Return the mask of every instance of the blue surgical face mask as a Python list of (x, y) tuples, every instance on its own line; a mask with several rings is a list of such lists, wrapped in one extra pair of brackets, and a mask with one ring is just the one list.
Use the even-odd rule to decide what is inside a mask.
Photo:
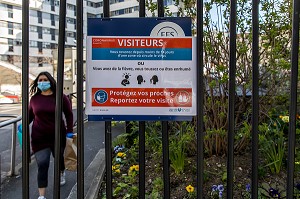
[(51, 86), (49, 81), (45, 82), (38, 82), (38, 86), (37, 87), (42, 91), (47, 91)]

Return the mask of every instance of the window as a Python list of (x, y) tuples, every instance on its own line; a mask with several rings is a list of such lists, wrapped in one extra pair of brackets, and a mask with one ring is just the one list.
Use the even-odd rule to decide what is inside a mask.
[[(119, 10), (119, 15), (124, 14), (125, 13), (124, 9), (120, 9), (122, 10)], [(129, 13), (129, 12), (128, 11), (128, 13)]]
[(51, 39), (51, 40), (55, 41), (55, 29), (50, 29)]
[(38, 23), (42, 23), (42, 16), (43, 18), (42, 13), (41, 11), (37, 11)]
[(76, 7), (75, 6), (71, 4), (67, 4), (67, 9), (72, 11), (76, 10)]
[(8, 22), (8, 24), (7, 22), (8, 28), (13, 28), (13, 23), (12, 22)]
[(30, 31), (31, 32), (37, 32), (37, 26), (31, 26), (29, 27)]
[(13, 45), (13, 39), (8, 39), (8, 45)]
[(51, 49), (53, 49), (57, 48), (57, 44), (53, 43), (51, 43), (50, 46)]
[(7, 5), (7, 9), (8, 11), (12, 11), (13, 10), (13, 6), (11, 5)]
[(42, 27), (37, 27), (38, 37), (39, 39), (43, 39), (43, 38), (42, 29), (43, 31)]
[(30, 10), (29, 12), (30, 16), (34, 17), (38, 17), (37, 11), (35, 10)]
[[(128, 8), (124, 9), (126, 14), (131, 13), (132, 13), (133, 8), (132, 10), (132, 8)], [(124, 14), (124, 13), (123, 12), (123, 14)]]
[(50, 34), (50, 28), (45, 28), (44, 26), (43, 31), (43, 33), (46, 34)]
[(75, 37), (75, 34), (72, 32), (68, 32), (66, 33), (67, 37)]
[(39, 53), (42, 53), (43, 51), (43, 43), (41, 42), (37, 42), (38, 50)]
[(7, 24), (8, 28), (8, 34), (13, 35), (13, 23), (12, 22), (8, 22)]
[(96, 18), (96, 15), (89, 13), (87, 13), (87, 18)]
[(42, 16), (42, 18), (46, 20), (50, 20), (51, 19), (51, 15), (49, 13), (45, 13), (45, 11)]
[(50, 49), (50, 47), (51, 47), (49, 42), (44, 42), (43, 44), (43, 48)]
[(8, 12), (8, 18), (13, 18), (13, 12)]
[(22, 45), (22, 41), (20, 40), (16, 40), (15, 43), (16, 46), (21, 46)]
[(10, 52), (14, 52), (14, 47), (13, 46), (9, 46), (8, 52), (9, 51)]
[(37, 41), (29, 41), (29, 46), (32, 47), (36, 47), (34, 48), (38, 47)]
[(14, 29), (18, 29), (21, 30), (22, 28), (22, 24), (18, 23), (14, 23), (13, 25)]
[(66, 19), (67, 23), (71, 24), (75, 24), (76, 22), (76, 20), (72, 18), (68, 18)]

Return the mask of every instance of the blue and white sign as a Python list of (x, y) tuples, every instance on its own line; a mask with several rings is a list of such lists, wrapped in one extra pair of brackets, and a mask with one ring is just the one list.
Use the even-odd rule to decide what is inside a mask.
[(128, 121), (140, 120), (144, 121), (151, 120), (191, 120), (192, 116), (196, 115), (196, 50), (195, 38), (191, 37), (191, 18), (118, 18), (104, 19), (94, 18), (88, 19), (87, 54), (87, 74), (86, 91), (87, 95), (86, 108), (86, 113), (90, 121), (109, 120), (130, 120)]

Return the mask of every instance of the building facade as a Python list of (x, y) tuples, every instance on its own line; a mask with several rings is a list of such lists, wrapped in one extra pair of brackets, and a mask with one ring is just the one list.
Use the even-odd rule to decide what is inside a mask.
[[(55, 75), (55, 69), (57, 61), (57, 53), (59, 29), (59, 8), (60, 0), (29, 0), (29, 72), (30, 74), (35, 75), (42, 71), (47, 71)], [(0, 0), (0, 60), (21, 68), (22, 64), (22, 0)], [(65, 48), (73, 52), (76, 47), (76, 0), (67, 0), (66, 11), (66, 25)], [(110, 0), (110, 17), (138, 17), (139, 3), (135, 0)], [(87, 18), (99, 18), (103, 17), (103, 0), (83, 0), (83, 17), (83, 30), (84, 46), (87, 30)], [(175, 13), (177, 9), (172, 0), (164, 1), (165, 6), (170, 6), (169, 10)], [(74, 77), (74, 72), (68, 70), (74, 70), (74, 67), (65, 67), (65, 75), (66, 79), (69, 79), (70, 75)], [(6, 82), (0, 82), (0, 92), (1, 90), (1, 85), (3, 86)], [(148, 11), (147, 16), (153, 16)], [(73, 59), (72, 63), (75, 63)]]

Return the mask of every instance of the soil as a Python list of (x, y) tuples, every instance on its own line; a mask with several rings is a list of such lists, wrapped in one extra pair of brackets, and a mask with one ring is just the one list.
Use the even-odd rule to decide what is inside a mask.
[[(204, 168), (204, 186), (203, 188), (204, 198), (213, 198), (210, 196), (213, 185), (224, 185), (225, 189), (223, 194), (223, 198), (226, 198), (226, 167), (227, 157), (213, 156), (205, 159)], [(196, 186), (196, 156), (192, 157), (188, 157), (185, 167), (185, 171), (179, 175), (175, 175), (174, 170), (170, 167), (170, 189), (171, 199), (181, 199), (188, 198), (188, 193), (186, 190), (186, 186), (191, 185), (194, 187)], [(251, 153), (247, 153), (240, 155), (234, 155), (234, 198), (247, 198), (242, 196), (242, 195), (246, 193), (246, 185), (251, 183)], [(155, 155), (148, 153), (146, 153), (146, 194), (153, 192), (154, 180), (160, 177), (163, 179), (162, 162), (155, 161)], [(270, 174), (268, 167), (262, 167), (263, 164), (260, 160), (259, 165), (259, 188), (262, 183), (272, 184), (278, 186), (280, 185), (286, 188), (286, 178), (287, 180), (286, 170), (284, 169), (278, 174)], [(105, 191), (105, 182), (103, 182), (99, 192), (99, 199), (106, 198), (102, 196)], [(299, 172), (295, 172), (294, 181), (296, 183), (300, 182), (300, 177)], [(122, 199), (124, 195), (120, 194), (120, 196), (114, 197)], [(137, 182), (135, 186), (139, 186)], [(164, 194), (161, 191), (161, 196)], [(124, 194), (127, 193), (125, 189)], [(285, 164), (284, 168), (286, 168)], [(138, 175), (137, 180), (138, 182)]]

